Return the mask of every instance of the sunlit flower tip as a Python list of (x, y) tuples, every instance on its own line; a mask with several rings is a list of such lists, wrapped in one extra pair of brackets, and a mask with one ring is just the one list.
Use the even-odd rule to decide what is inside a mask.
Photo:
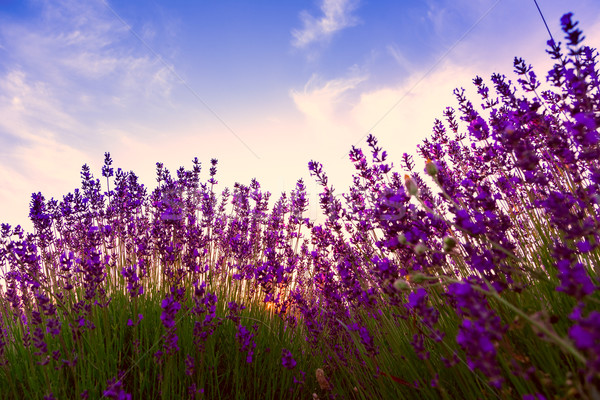
[(438, 167), (435, 162), (428, 158), (426, 163), (425, 166), (425, 171), (428, 175), (433, 177), (437, 175), (439, 171)]
[(318, 368), (315, 373), (317, 381), (319, 385), (322, 390), (332, 390), (331, 386), (325, 376), (323, 369), (319, 368)]
[(410, 195), (416, 196), (418, 193), (418, 187), (415, 181), (407, 174), (405, 176), (405, 184), (407, 191)]
[(403, 234), (399, 234), (397, 237), (399, 243), (403, 245), (405, 245), (407, 242), (406, 236)]
[(423, 243), (417, 243), (419, 244), (415, 245), (414, 250), (417, 255), (421, 255), (425, 253), (428, 249)]
[(409, 284), (406, 280), (402, 279), (397, 279), (394, 283), (393, 285), (396, 290), (401, 291), (410, 289), (410, 285)]
[(446, 252), (450, 252), (456, 245), (456, 241), (453, 237), (449, 236), (445, 236), (443, 239), (443, 250)]

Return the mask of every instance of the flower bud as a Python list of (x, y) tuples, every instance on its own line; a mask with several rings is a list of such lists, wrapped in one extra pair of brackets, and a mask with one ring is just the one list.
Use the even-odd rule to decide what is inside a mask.
[(430, 176), (434, 177), (438, 174), (439, 170), (435, 162), (434, 162), (429, 159), (427, 159), (427, 161), (425, 165), (425, 172)]
[(407, 191), (409, 195), (416, 196), (418, 193), (418, 187), (416, 183), (409, 175), (405, 175), (405, 184)]
[(399, 234), (397, 237), (399, 243), (403, 245), (405, 245), (407, 242), (406, 236), (403, 234)]
[(445, 252), (449, 252), (454, 248), (456, 244), (456, 240), (452, 237), (450, 236), (445, 236), (443, 239), (443, 249)]
[(419, 284), (427, 280), (427, 276), (421, 273), (417, 273), (413, 275), (411, 275), (410, 280), (412, 282), (416, 284)]
[(427, 251), (427, 247), (423, 244), (422, 243), (418, 243), (418, 244), (414, 246), (414, 250), (417, 255), (421, 255), (425, 253)]
[(401, 291), (410, 289), (410, 285), (409, 284), (406, 280), (402, 279), (397, 279), (394, 283), (393, 285), (396, 290)]

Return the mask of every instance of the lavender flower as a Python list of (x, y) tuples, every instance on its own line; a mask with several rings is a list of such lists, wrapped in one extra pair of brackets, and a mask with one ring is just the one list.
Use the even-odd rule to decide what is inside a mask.
[(126, 392), (123, 388), (123, 384), (122, 380), (124, 376), (124, 372), (119, 372), (118, 377), (116, 377), (107, 381), (107, 389), (103, 392), (103, 396), (111, 399), (120, 400), (131, 400), (132, 396)]
[(291, 352), (287, 349), (283, 348), (285, 349), (282, 349), (282, 366), (288, 369), (294, 369), (297, 363), (296, 362), (293, 357)]
[(503, 333), (506, 329), (502, 324), (500, 319), (489, 306), (483, 294), (473, 289), (470, 283), (454, 283), (448, 286), (448, 296), (454, 304), (458, 313), (464, 317), (456, 339), (467, 355), (467, 363), (471, 369), (479, 369), (490, 379), (490, 384), (497, 388), (501, 387), (503, 380), (498, 363), (496, 359), (497, 352), (496, 348), (502, 337)]
[(572, 264), (567, 260), (561, 260), (557, 262), (557, 267), (559, 272), (558, 276), (562, 284), (556, 287), (556, 291), (561, 291), (580, 300), (585, 296), (593, 292), (597, 289), (597, 286), (593, 284), (583, 264), (578, 262)]
[(163, 310), (160, 318), (165, 328), (171, 328), (175, 326), (175, 317), (177, 313), (181, 307), (180, 303), (174, 299), (173, 295), (170, 295), (163, 299), (161, 306)]
[(174, 295), (168, 295), (162, 302), (161, 306), (163, 310), (160, 317), (163, 324), (167, 331), (163, 338), (164, 338), (163, 348), (165, 349), (165, 354), (170, 354), (179, 351), (178, 340), (178, 335), (174, 332), (176, 331), (175, 324), (175, 317), (177, 313), (181, 308), (181, 304), (176, 300)]
[(580, 303), (569, 317), (576, 322), (569, 330), (569, 335), (577, 348), (585, 352), (588, 356), (585, 375), (588, 382), (592, 382), (597, 379), (597, 374), (600, 369), (600, 312), (596, 311), (590, 312), (587, 316), (583, 317), (582, 306)]
[(253, 360), (254, 351), (256, 347), (256, 343), (253, 339), (256, 334), (258, 330), (258, 325), (254, 324), (252, 327), (253, 332), (249, 330), (243, 325), (239, 325), (237, 329), (236, 338), (240, 347), (240, 352), (246, 352), (246, 361), (249, 365)]

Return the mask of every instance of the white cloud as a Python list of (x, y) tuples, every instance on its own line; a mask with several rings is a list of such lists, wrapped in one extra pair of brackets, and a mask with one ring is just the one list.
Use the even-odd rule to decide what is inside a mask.
[(499, 0), (483, 0), (479, 1), (465, 0), (426, 0), (427, 11), (425, 15), (427, 22), (438, 37), (443, 40), (452, 40), (456, 35), (460, 35), (480, 18), (486, 15), (490, 12), (499, 4)]
[(61, 104), (54, 96), (50, 87), (43, 82), (30, 80), (25, 72), (18, 70), (12, 70), (0, 79), (0, 87), (1, 91), (0, 98), (0, 127), (8, 134), (24, 140), (34, 140), (49, 129), (69, 131), (78, 127), (75, 119), (70, 115), (62, 110)]
[[(164, 65), (156, 60), (128, 29), (111, 11), (99, 2), (76, 2), (70, 1), (52, 2), (43, 2), (43, 16), (27, 23), (8, 23), (0, 27), (0, 38), (10, 55), (2, 64), (8, 64), (12, 60), (17, 60), (19, 66), (28, 72), (64, 91), (84, 91), (97, 92), (96, 88), (98, 84), (102, 85), (103, 93), (119, 93), (119, 97), (138, 102), (140, 95), (151, 94), (160, 98), (168, 97), (177, 80), (172, 74), (163, 74)], [(144, 26), (142, 34), (149, 41), (152, 37), (148, 26)], [(157, 75), (162, 75), (160, 79), (155, 79)]]
[(474, 75), (472, 69), (458, 64), (450, 60), (445, 60), (431, 73), (424, 77), (422, 71), (415, 71), (400, 84), (373, 88), (365, 76), (335, 79), (316, 85), (314, 77), (308, 82), (303, 91), (294, 91), (290, 93), (298, 110), (302, 112), (306, 120), (306, 129), (315, 134), (311, 139), (313, 146), (322, 146), (325, 150), (318, 153), (327, 171), (332, 171), (332, 182), (339, 182), (335, 186), (344, 188), (348, 180), (349, 169), (347, 155), (352, 145), (364, 148), (366, 135), (372, 132), (379, 140), (381, 145), (388, 153), (391, 161), (398, 164), (403, 153), (416, 154), (416, 146), (429, 136), (436, 117), (442, 119), (444, 107), (456, 105), (452, 89), (462, 86), (471, 89), (470, 83)]
[(31, 193), (40, 191), (48, 199), (52, 198), (61, 199), (63, 195), (73, 191), (80, 183), (79, 172), (83, 164), (87, 162), (88, 158), (84, 153), (67, 145), (40, 137), (36, 142), (28, 142), (27, 146), (16, 146), (9, 156), (15, 163), (0, 163), (0, 174), (3, 178), (0, 182), (0, 203), (3, 207), (0, 211), (0, 222), (15, 226), (19, 224), (30, 232), (32, 227), (28, 217), (28, 209)]
[(357, 7), (357, 2), (353, 0), (324, 0), (321, 6), (322, 16), (316, 18), (306, 11), (301, 12), (300, 17), (304, 25), (302, 29), (292, 31), (293, 40), (292, 43), (294, 47), (303, 48), (312, 43), (329, 39), (334, 33), (343, 29), (357, 25), (360, 20), (351, 14)]
[(386, 87), (363, 92), (359, 101), (349, 112), (363, 133), (362, 137), (354, 138), (362, 143), (367, 133), (372, 133), (388, 146), (387, 150), (394, 159), (399, 160), (402, 153), (407, 152), (414, 155), (417, 144), (430, 135), (435, 117), (442, 119), (442, 113), (446, 106), (452, 106), (456, 103), (453, 94), (453, 89), (461, 86), (469, 87), (472, 77), (470, 69), (458, 65), (451, 62), (444, 62), (431, 74), (422, 79), (422, 72), (414, 74), (400, 85), (393, 87)]
[(401, 68), (406, 71), (411, 73), (415, 72), (415, 66), (403, 53), (396, 45), (388, 45), (386, 48), (387, 51)]
[(0, 221), (9, 223), (13, 225), (20, 224), (29, 230), (30, 224), (26, 222), (31, 191), (41, 191), (49, 198), (59, 196), (73, 190), (79, 180), (78, 171), (86, 158), (85, 152), (77, 149), (61, 138), (61, 134), (84, 130), (84, 126), (69, 114), (63, 111), (61, 103), (54, 96), (46, 84), (29, 79), (24, 72), (16, 70), (0, 77), (0, 137), (2, 144), (0, 167), (0, 203), (3, 207), (0, 211)]
[(93, 79), (98, 79), (113, 73), (119, 64), (119, 60), (114, 57), (106, 57), (96, 53), (85, 51), (80, 52), (82, 53), (73, 54), (62, 62), (66, 66), (80, 74)]
[(323, 83), (319, 81), (318, 75), (313, 75), (301, 91), (292, 90), (290, 94), (296, 106), (307, 118), (322, 121), (332, 118), (334, 116), (337, 106), (344, 103), (345, 95), (368, 78), (364, 75), (358, 75), (330, 80)]

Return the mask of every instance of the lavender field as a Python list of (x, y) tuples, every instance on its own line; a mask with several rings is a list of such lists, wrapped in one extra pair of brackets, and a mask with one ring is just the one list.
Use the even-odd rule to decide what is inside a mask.
[(47, 199), (40, 193), (31, 195), (30, 214), (34, 232), (1, 224), (0, 254), (0, 399), (281, 399), (286, 398), (317, 399), (600, 399), (600, 85), (596, 50), (585, 46), (582, 32), (568, 13), (561, 20), (565, 44), (548, 41), (548, 53), (556, 65), (541, 79), (523, 59), (515, 58), (512, 78), (500, 74), (472, 79), (479, 97), (470, 101), (462, 88), (455, 91), (457, 106), (444, 109), (442, 118), (434, 121), (432, 135), (418, 147), (419, 160), (405, 154), (394, 167), (374, 136), (367, 137), (368, 149), (352, 148), (349, 157), (354, 167), (353, 185), (339, 196), (329, 184), (325, 166), (311, 160), (307, 166), (320, 187), (319, 204), (323, 216), (315, 222), (306, 217), (309, 197), (302, 179), (293, 191), (274, 200), (256, 181), (220, 190), (216, 159), (203, 169), (198, 159), (173, 173), (157, 162), (157, 187), (150, 191), (134, 174), (115, 167), (108, 152), (99, 179), (85, 164), (81, 171), (81, 187), (59, 199)]

